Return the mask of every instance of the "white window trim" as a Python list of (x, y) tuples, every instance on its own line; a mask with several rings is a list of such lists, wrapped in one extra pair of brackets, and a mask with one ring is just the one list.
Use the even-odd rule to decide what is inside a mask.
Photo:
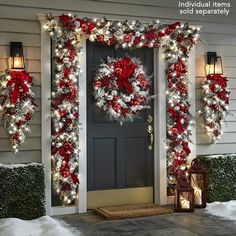
[[(86, 111), (87, 107), (86, 94), (87, 89), (86, 78), (86, 40), (83, 36), (81, 40), (82, 51), (83, 53), (80, 62), (81, 67), (83, 72), (80, 77), (80, 89), (79, 93), (80, 99), (80, 103), (79, 107), (80, 111), (80, 121), (82, 124), (82, 128), (80, 131), (80, 149), (81, 149), (79, 161), (80, 177), (80, 182), (78, 190), (79, 194), (79, 202), (78, 206), (64, 207), (52, 207), (51, 204), (51, 121), (49, 117), (50, 111), (51, 81), (51, 59), (50, 36), (48, 32), (41, 31), (41, 66), (42, 116), (42, 162), (45, 166), (46, 203), (46, 209), (47, 215), (53, 215), (77, 213), (82, 213), (87, 211), (87, 122)], [(166, 111), (166, 84), (166, 65), (164, 52), (164, 48), (154, 49), (154, 83), (155, 91), (157, 96), (154, 102), (154, 158), (154, 202), (161, 205), (173, 203), (173, 197), (167, 197), (167, 186), (166, 153)], [(189, 56), (188, 63), (189, 94), (189, 99), (191, 106), (190, 110), (191, 114), (195, 114), (196, 105), (195, 98), (195, 48), (192, 48)], [(190, 159), (193, 159), (196, 155), (196, 129), (193, 125), (191, 141), (194, 143), (190, 145), (191, 151)], [(37, 15), (42, 26), (45, 21), (45, 15)]]

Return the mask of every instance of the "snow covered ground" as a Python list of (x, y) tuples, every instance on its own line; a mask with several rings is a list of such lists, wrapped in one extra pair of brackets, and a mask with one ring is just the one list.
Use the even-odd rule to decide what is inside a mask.
[(208, 203), (206, 209), (207, 213), (221, 217), (228, 218), (226, 219), (235, 220), (236, 222), (236, 200), (231, 200), (233, 201), (223, 202), (218, 202)]
[[(0, 219), (0, 236), (81, 236), (84, 235), (80, 232), (67, 225), (62, 221), (54, 219), (48, 216), (44, 216), (37, 219), (28, 221), (15, 218), (8, 218)], [(207, 204), (206, 212), (210, 214), (236, 221), (236, 200), (226, 202), (216, 202)]]
[(80, 232), (76, 231), (68, 226), (62, 221), (59, 221), (52, 218), (48, 216), (44, 216), (37, 219), (28, 221), (15, 218), (8, 218), (0, 219), (0, 236), (78, 236), (82, 235)]

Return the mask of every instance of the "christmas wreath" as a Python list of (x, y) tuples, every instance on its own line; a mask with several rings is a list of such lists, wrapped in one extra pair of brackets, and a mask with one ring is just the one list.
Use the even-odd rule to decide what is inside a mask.
[(132, 58), (125, 56), (124, 58), (120, 58), (116, 59), (107, 57), (107, 62), (100, 64), (99, 68), (96, 73), (94, 80), (94, 96), (98, 107), (102, 108), (110, 117), (111, 119), (119, 121), (121, 125), (125, 121), (133, 121), (134, 117), (136, 117), (138, 112), (149, 107), (148, 103), (152, 96), (150, 96), (149, 91), (151, 83), (150, 76), (147, 75), (140, 60), (137, 58)]
[(32, 77), (25, 71), (9, 71), (0, 77), (0, 111), (2, 111), (2, 118), (4, 125), (8, 132), (10, 136), (10, 145), (14, 153), (18, 152), (21, 145), (25, 141), (26, 133), (30, 132), (29, 124), (34, 113), (36, 105), (35, 102), (34, 94), (31, 89), (32, 81)]
[(206, 131), (210, 137), (212, 142), (216, 142), (216, 139), (220, 139), (223, 132), (222, 128), (226, 117), (229, 113), (229, 101), (230, 93), (227, 89), (227, 78), (219, 74), (209, 74), (206, 79), (202, 82), (203, 96), (204, 106), (200, 113), (202, 113), (204, 119)]

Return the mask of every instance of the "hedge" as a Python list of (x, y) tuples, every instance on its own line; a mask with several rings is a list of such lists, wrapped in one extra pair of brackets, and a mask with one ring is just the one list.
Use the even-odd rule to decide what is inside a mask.
[(44, 168), (42, 164), (34, 163), (26, 164), (6, 165), (0, 164), (0, 218), (14, 217), (24, 219), (34, 219), (39, 217), (45, 215), (45, 189), (44, 172)]
[(236, 200), (236, 154), (223, 154), (225, 155), (203, 156), (199, 156), (202, 161), (204, 166), (205, 166), (207, 173), (207, 202), (221, 201), (222, 202), (232, 200)]

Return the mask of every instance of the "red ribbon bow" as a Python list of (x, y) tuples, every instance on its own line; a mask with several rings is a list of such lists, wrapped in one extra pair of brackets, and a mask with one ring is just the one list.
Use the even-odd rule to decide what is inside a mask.
[[(225, 77), (220, 74), (210, 74), (207, 76), (207, 80), (213, 81), (215, 85), (216, 84), (217, 84), (221, 86), (221, 88), (226, 88), (227, 84), (227, 80), (228, 81), (226, 77)], [(215, 88), (212, 88), (213, 91)]]
[(21, 97), (25, 97), (29, 92), (29, 88), (27, 83), (32, 83), (32, 79), (26, 71), (11, 71), (10, 73), (11, 79), (8, 81), (7, 86), (8, 90), (11, 86), (12, 87), (10, 90), (10, 96), (11, 102), (12, 104), (16, 104), (17, 99), (21, 96)]
[(133, 89), (131, 83), (129, 82), (129, 78), (133, 75), (135, 70), (137, 67), (137, 65), (133, 63), (131, 59), (128, 57), (124, 57), (123, 59), (116, 62), (115, 63), (115, 72), (117, 76), (117, 84), (120, 90), (121, 89), (124, 87), (128, 93), (132, 93), (133, 91)]

